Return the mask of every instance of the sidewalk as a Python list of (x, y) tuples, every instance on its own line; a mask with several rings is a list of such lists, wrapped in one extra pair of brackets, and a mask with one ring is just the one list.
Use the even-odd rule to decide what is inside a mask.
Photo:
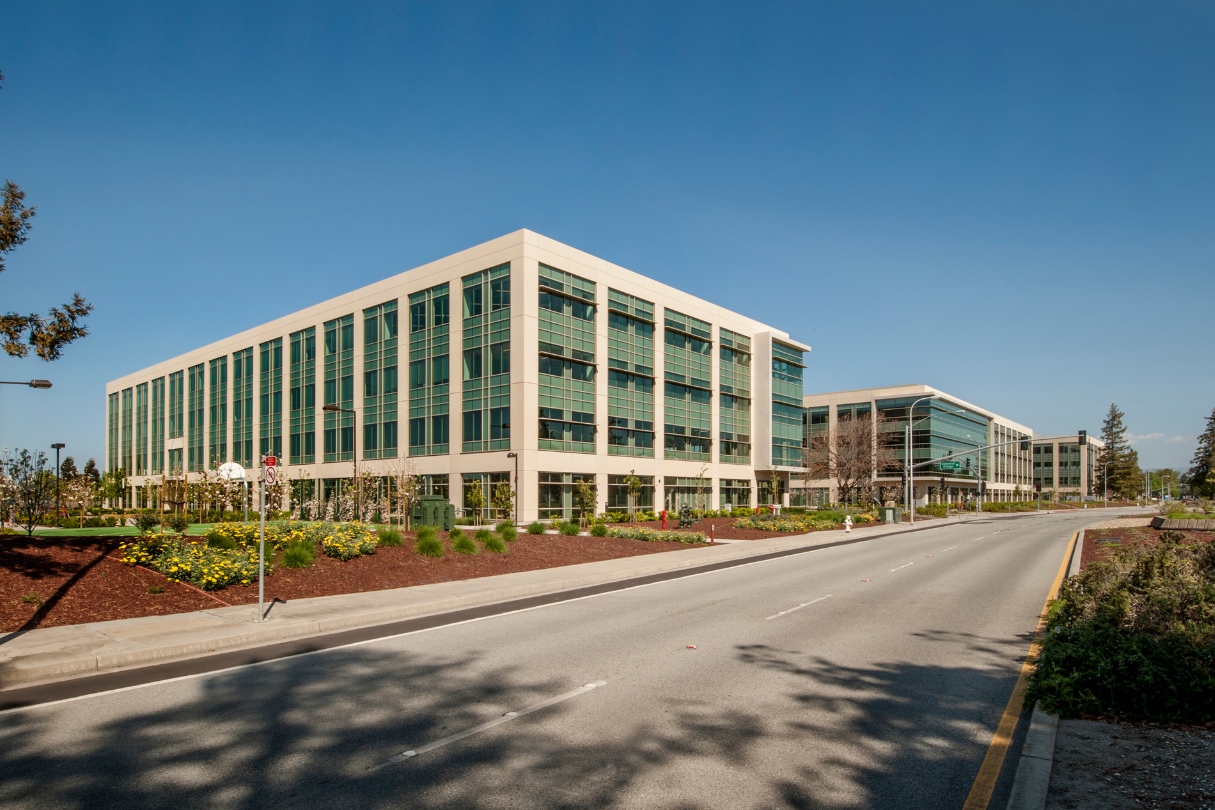
[(309, 598), (267, 605), (266, 621), (256, 623), (257, 606), (242, 605), (188, 613), (56, 627), (0, 635), (0, 689), (197, 656), (440, 613), (688, 569), (794, 549), (811, 548), (854, 538), (869, 538), (1000, 516), (988, 514), (957, 516), (908, 524), (855, 528), (850, 535), (841, 530), (727, 544), (465, 580), (361, 593)]

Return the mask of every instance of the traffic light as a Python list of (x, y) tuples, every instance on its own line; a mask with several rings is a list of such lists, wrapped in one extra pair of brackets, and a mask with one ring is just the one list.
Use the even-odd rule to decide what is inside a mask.
[(987, 493), (986, 481), (981, 481), (980, 483), (979, 492), (980, 496), (985, 496)]
[(1040, 482), (1036, 482), (1035, 485), (1035, 492), (1040, 493), (1042, 488), (1042, 484)]
[(946, 481), (945, 476), (941, 475), (943, 476), (940, 479), (940, 486), (942, 490), (944, 490), (946, 486)]
[(1079, 446), (1086, 446), (1087, 442), (1087, 434), (1085, 430), (1079, 431), (1078, 442)]
[(1020, 450), (1024, 452), (1030, 450), (1030, 443), (1028, 439), (1022, 439), (1020, 442)]

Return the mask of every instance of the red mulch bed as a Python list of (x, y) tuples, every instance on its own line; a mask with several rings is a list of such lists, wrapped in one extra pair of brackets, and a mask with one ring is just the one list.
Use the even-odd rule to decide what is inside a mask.
[[(716, 527), (714, 537), (720, 539), (750, 540), (801, 535), (809, 532), (779, 532), (735, 527), (735, 523), (740, 518), (707, 518), (694, 522), (691, 529), (682, 530), (700, 532), (709, 538), (712, 526)], [(632, 528), (641, 527), (662, 530), (661, 520), (636, 523), (612, 524), (613, 527), (627, 527)], [(679, 519), (676, 515), (668, 517), (667, 530), (679, 530)], [(860, 526), (873, 524), (856, 524)]]
[[(9, 535), (0, 537), (0, 631), (12, 631), (115, 619), (186, 612), (220, 606), (217, 602), (177, 583), (170, 583), (160, 574), (139, 569), (109, 558), (119, 556), (118, 544), (131, 538), (98, 537), (26, 537)], [(164, 587), (163, 593), (149, 594), (149, 587)], [(33, 594), (38, 598), (28, 603), (22, 599)]]
[[(7, 536), (0, 539), (0, 632), (202, 610), (221, 606), (214, 599), (167, 580), (159, 574), (106, 558), (120, 555), (118, 544), (131, 538), (87, 537), (28, 538)], [(380, 547), (375, 554), (343, 562), (318, 554), (311, 569), (276, 568), (265, 580), (265, 599), (290, 599), (371, 591), (466, 579), (693, 548), (697, 545), (624, 539), (520, 534), (504, 555), (483, 550), (475, 556), (453, 554), (445, 533), (438, 533), (448, 550), (443, 558), (427, 558), (413, 553), (413, 533), (407, 533), (403, 547)], [(257, 585), (214, 590), (215, 597), (229, 604), (248, 604), (257, 602)], [(36, 590), (43, 604), (24, 604), (22, 596)], [(148, 594), (149, 586), (165, 586), (164, 593)]]
[[(1081, 571), (1091, 563), (1111, 559), (1117, 548), (1131, 546), (1154, 546), (1160, 543), (1160, 530), (1146, 526), (1124, 528), (1089, 530), (1085, 532), (1081, 561)], [(1202, 542), (1212, 542), (1215, 538), (1215, 533), (1202, 531), (1180, 531), (1186, 538), (1180, 542), (1184, 544)], [(1111, 540), (1120, 540), (1118, 544), (1110, 543)]]

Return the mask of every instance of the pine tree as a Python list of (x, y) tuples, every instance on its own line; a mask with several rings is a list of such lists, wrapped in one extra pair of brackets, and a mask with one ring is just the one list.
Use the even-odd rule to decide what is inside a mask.
[[(1124, 413), (1117, 408), (1116, 404), (1112, 404), (1103, 424), (1101, 439), (1106, 446), (1097, 459), (1098, 491), (1105, 492), (1108, 485), (1108, 493), (1112, 497), (1131, 498), (1138, 492), (1140, 475), (1137, 452), (1130, 448), (1125, 437), (1126, 430), (1123, 421)], [(1108, 469), (1108, 484), (1105, 479)]]
[(1215, 496), (1215, 482), (1211, 479), (1215, 471), (1215, 408), (1207, 419), (1206, 428), (1198, 438), (1198, 444), (1192, 462), (1194, 466), (1189, 470), (1189, 480), (1194, 494), (1210, 497)]
[(60, 475), (62, 480), (70, 480), (79, 474), (73, 457), (69, 455), (62, 460), (60, 468)]

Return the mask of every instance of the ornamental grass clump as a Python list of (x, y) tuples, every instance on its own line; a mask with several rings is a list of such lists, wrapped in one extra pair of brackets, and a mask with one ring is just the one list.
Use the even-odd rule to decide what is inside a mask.
[(1136, 720), (1200, 723), (1215, 721), (1215, 546), (1210, 541), (1181, 545), (1162, 532), (1162, 543), (1156, 547), (1132, 546), (1118, 549), (1111, 560), (1089, 564), (1082, 573), (1066, 580), (1047, 614), (1048, 632), (1026, 700), (1038, 700), (1045, 710), (1067, 717), (1110, 716)]
[(608, 527), (602, 523), (596, 523), (591, 527), (590, 532), (591, 535), (597, 537), (606, 537), (609, 533)]
[(377, 531), (378, 536), (377, 540), (378, 546), (389, 547), (398, 547), (402, 545), (403, 541), (402, 535), (398, 530), (388, 527), (380, 527)]
[(454, 552), (459, 554), (474, 555), (478, 553), (478, 549), (475, 543), (461, 530), (457, 528), (453, 528), (449, 534), (449, 538), (452, 543), (452, 547)]
[(651, 542), (656, 541), (678, 542), (688, 544), (705, 542), (705, 536), (700, 532), (665, 531), (646, 528), (613, 528), (609, 530), (610, 536), (627, 538)]
[(487, 550), (500, 554), (506, 552), (506, 546), (502, 538), (495, 533), (485, 530), (477, 532), (476, 539), (482, 543)]
[(285, 567), (297, 569), (304, 569), (312, 566), (315, 559), (315, 546), (304, 540), (298, 540), (288, 544), (283, 550), (281, 564)]
[(578, 536), (580, 530), (579, 523), (572, 521), (565, 521), (560, 524), (559, 530), (561, 535), (566, 536)]
[(444, 548), (441, 542), (437, 537), (436, 529), (432, 526), (421, 526), (417, 532), (417, 538), (415, 546), (416, 553), (422, 556), (437, 558), (444, 556)]
[(547, 528), (546, 525), (538, 521), (535, 521), (527, 526), (527, 533), (531, 535), (541, 535), (545, 534)]
[(497, 525), (496, 529), (504, 542), (514, 542), (517, 538), (517, 529), (514, 523), (510, 522), (504, 522)]

